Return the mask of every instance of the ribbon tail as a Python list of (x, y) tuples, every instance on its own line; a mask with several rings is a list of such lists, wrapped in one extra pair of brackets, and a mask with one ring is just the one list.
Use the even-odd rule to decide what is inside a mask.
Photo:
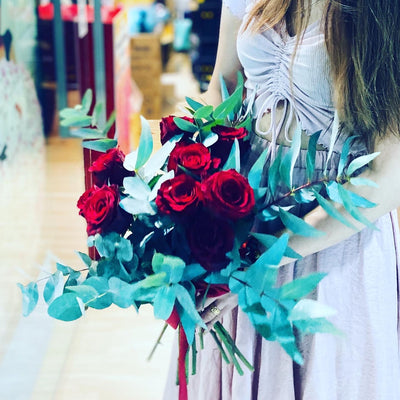
[(179, 348), (178, 367), (179, 389), (179, 400), (188, 400), (187, 382), (186, 371), (186, 357), (189, 347), (185, 332), (181, 324), (179, 327)]

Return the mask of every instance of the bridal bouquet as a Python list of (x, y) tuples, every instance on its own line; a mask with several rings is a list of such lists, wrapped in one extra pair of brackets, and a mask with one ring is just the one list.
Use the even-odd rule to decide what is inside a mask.
[[(116, 140), (104, 138), (108, 127), (96, 128), (96, 106), (94, 116), (87, 116), (92, 100), (89, 92), (80, 106), (62, 111), (64, 126), (93, 126), (81, 129), (85, 137), (98, 139), (84, 142), (84, 146), (104, 153), (90, 167), (94, 183), (78, 200), (79, 213), (87, 220), (88, 245), (96, 249), (97, 257), (78, 253), (87, 267), (84, 271), (57, 263), (55, 272), (48, 277), (43, 293), (51, 317), (67, 321), (78, 319), (90, 308), (103, 309), (113, 304), (123, 308), (133, 307), (138, 311), (143, 304), (152, 304), (156, 318), (166, 321), (180, 332), (179, 379), (181, 390), (181, 399), (185, 398), (188, 356), (192, 357), (193, 374), (195, 373), (196, 355), (202, 345), (202, 333), (207, 327), (200, 316), (206, 299), (231, 292), (237, 295), (239, 307), (246, 313), (257, 331), (267, 340), (278, 341), (295, 362), (302, 364), (302, 358), (296, 346), (294, 329), (306, 334), (338, 332), (327, 318), (333, 313), (330, 308), (306, 297), (325, 276), (317, 273), (276, 286), (281, 257), (301, 258), (288, 245), (289, 233), (276, 237), (271, 234), (253, 232), (254, 222), (279, 219), (291, 234), (318, 236), (323, 234), (292, 213), (291, 207), (279, 205), (282, 198), (272, 201), (278, 184), (287, 186), (287, 196), (298, 203), (314, 201), (316, 205), (320, 204), (329, 214), (348, 225), (352, 225), (333, 205), (340, 202), (355, 219), (371, 225), (359, 212), (358, 207), (372, 207), (372, 203), (345, 188), (343, 183), (372, 184), (355, 177), (357, 172), (375, 157), (376, 153), (360, 157), (347, 164), (350, 137), (343, 150), (337, 177), (313, 181), (317, 133), (311, 137), (307, 160), (308, 181), (296, 188), (292, 183), (293, 168), (300, 150), (300, 130), (296, 133), (289, 151), (283, 157), (279, 152), (269, 167), (266, 186), (260, 185), (269, 150), (264, 151), (245, 176), (241, 174), (241, 155), (247, 150), (251, 119), (242, 108), (243, 82), (240, 76), (236, 91), (229, 95), (222, 80), (223, 101), (217, 108), (186, 98), (191, 117), (165, 117), (160, 122), (161, 149), (153, 153), (153, 141), (148, 122), (142, 118), (142, 130), (138, 149), (126, 156), (120, 151)], [(221, 323), (217, 322), (209, 329), (225, 360), (233, 363), (241, 374), (243, 365), (252, 368)], [(23, 295), (24, 316), (34, 309), (39, 297), (37, 282), (31, 282), (26, 286), (20, 285)]]

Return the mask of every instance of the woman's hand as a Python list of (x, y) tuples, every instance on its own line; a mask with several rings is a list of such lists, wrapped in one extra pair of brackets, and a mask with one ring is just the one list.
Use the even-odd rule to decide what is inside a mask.
[(238, 305), (237, 295), (230, 292), (215, 298), (207, 298), (203, 305), (203, 300), (201, 297), (201, 302), (197, 305), (200, 315), (207, 326), (209, 330), (216, 322), (221, 320), (221, 318)]

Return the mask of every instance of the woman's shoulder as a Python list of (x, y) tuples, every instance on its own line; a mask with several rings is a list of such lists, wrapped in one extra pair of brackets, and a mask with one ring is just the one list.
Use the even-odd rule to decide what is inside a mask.
[(223, 0), (223, 4), (228, 7), (232, 14), (236, 16), (237, 17), (242, 19), (251, 6), (253, 5), (256, 0)]

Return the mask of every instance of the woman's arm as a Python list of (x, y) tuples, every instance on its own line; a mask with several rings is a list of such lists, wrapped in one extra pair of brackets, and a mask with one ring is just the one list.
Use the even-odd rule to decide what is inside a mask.
[(220, 85), (220, 74), (223, 77), (230, 92), (235, 88), (237, 81), (237, 72), (242, 70), (240, 62), (237, 55), (236, 44), (236, 40), (242, 20), (232, 14), (230, 10), (223, 4), (221, 14), (220, 29), (217, 53), (213, 74), (207, 91), (200, 96), (204, 103), (216, 106), (221, 102)]

